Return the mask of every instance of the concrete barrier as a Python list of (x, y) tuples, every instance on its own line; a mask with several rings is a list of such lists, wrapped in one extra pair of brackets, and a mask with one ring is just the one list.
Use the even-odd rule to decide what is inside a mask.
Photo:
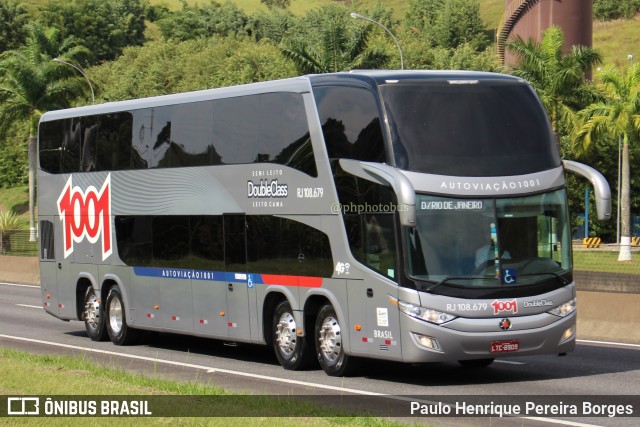
[(7, 282), (25, 284), (34, 284), (39, 285), (40, 281), (39, 261), (37, 257), (8, 256), (4, 255), (0, 255), (0, 281)]
[[(617, 275), (609, 273), (575, 272), (574, 277), (577, 283), (578, 311), (577, 334), (580, 339), (611, 341), (631, 343), (640, 343), (640, 276), (632, 275)], [(0, 281), (27, 284), (39, 285), (40, 281), (38, 258), (32, 257), (0, 256)]]

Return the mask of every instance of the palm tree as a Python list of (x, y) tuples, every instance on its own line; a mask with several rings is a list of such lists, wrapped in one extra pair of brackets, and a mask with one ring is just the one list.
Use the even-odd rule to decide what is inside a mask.
[(579, 126), (574, 136), (574, 142), (578, 150), (585, 151), (592, 145), (594, 140), (602, 138), (622, 139), (621, 180), (620, 208), (621, 224), (621, 232), (620, 249), (618, 261), (631, 261), (632, 257), (630, 248), (631, 238), (630, 193), (630, 174), (629, 143), (640, 141), (640, 65), (634, 64), (623, 74), (618, 69), (611, 67), (607, 68), (601, 73), (600, 77), (605, 93), (605, 101), (594, 103), (579, 112)]
[(29, 193), (29, 210), (31, 239), (35, 241), (35, 187), (36, 165), (36, 138), (39, 120), (42, 114), (49, 110), (70, 107), (69, 101), (86, 90), (86, 83), (79, 79), (72, 68), (53, 62), (53, 58), (61, 57), (70, 62), (78, 63), (88, 56), (88, 49), (77, 45), (72, 38), (62, 40), (59, 31), (52, 29), (45, 29), (39, 26), (32, 26), (25, 48), (3, 53), (0, 57), (0, 131), (4, 131), (18, 123), (24, 123), (28, 131)]
[(290, 40), (284, 43), (281, 49), (284, 56), (292, 60), (301, 74), (336, 72), (360, 68), (378, 68), (388, 60), (388, 55), (379, 47), (369, 48), (367, 43), (373, 25), (359, 26), (349, 32), (345, 17), (339, 15), (341, 9), (326, 8), (328, 16), (318, 22), (320, 37), (319, 42), (314, 43), (308, 39)]
[(563, 53), (564, 37), (562, 30), (558, 27), (551, 27), (544, 32), (540, 42), (530, 39), (526, 41), (519, 37), (508, 43), (507, 48), (517, 56), (519, 60), (512, 73), (530, 82), (536, 90), (550, 117), (554, 133), (557, 137), (562, 130), (572, 128), (571, 123), (574, 119), (576, 111), (597, 99), (597, 94), (590, 85), (585, 84), (593, 66), (602, 62), (602, 56), (596, 51), (586, 46), (573, 46), (568, 54)]

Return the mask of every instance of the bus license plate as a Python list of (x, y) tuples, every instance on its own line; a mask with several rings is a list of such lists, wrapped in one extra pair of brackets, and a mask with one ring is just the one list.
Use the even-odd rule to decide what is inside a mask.
[(511, 340), (509, 341), (497, 341), (491, 342), (491, 352), (494, 353), (513, 352), (519, 350), (519, 340)]

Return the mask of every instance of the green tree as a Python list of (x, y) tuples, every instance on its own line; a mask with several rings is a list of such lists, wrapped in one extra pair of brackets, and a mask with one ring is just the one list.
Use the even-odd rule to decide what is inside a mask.
[(247, 35), (247, 30), (249, 19), (247, 15), (233, 3), (228, 1), (221, 5), (215, 2), (202, 6), (197, 4), (191, 6), (184, 2), (182, 10), (171, 13), (157, 22), (164, 40), (172, 40), (183, 41), (216, 35), (222, 36)]
[(41, 14), (41, 19), (45, 26), (57, 28), (61, 33), (63, 37), (75, 37), (93, 53), (93, 61), (100, 62), (114, 59), (121, 54), (123, 48), (127, 46), (143, 45), (144, 41), (146, 2), (141, 0), (51, 0), (44, 7)]
[(266, 5), (269, 9), (285, 9), (289, 7), (291, 3), (291, 0), (260, 0), (261, 3)]
[(593, 0), (593, 13), (595, 18), (605, 20), (609, 20), (623, 18), (629, 19), (634, 17), (640, 10), (640, 0)]
[(24, 44), (27, 36), (27, 24), (29, 20), (29, 14), (24, 5), (15, 0), (0, 0), (0, 53), (9, 50), (15, 49)]
[(554, 133), (558, 138), (561, 133), (571, 131), (576, 111), (597, 99), (597, 93), (592, 86), (587, 84), (586, 78), (592, 67), (602, 62), (602, 56), (594, 49), (583, 46), (572, 46), (570, 52), (563, 54), (564, 36), (562, 30), (558, 27), (551, 27), (544, 32), (541, 42), (531, 39), (525, 41), (519, 37), (508, 43), (507, 48), (516, 55), (518, 61), (511, 73), (530, 82), (536, 90), (550, 117)]
[(292, 60), (300, 74), (336, 72), (360, 68), (378, 68), (387, 62), (389, 57), (379, 45), (372, 47), (368, 46), (368, 40), (374, 24), (363, 25), (349, 17), (348, 11), (345, 7), (331, 6), (326, 6), (316, 11), (312, 11), (305, 16), (305, 23), (306, 27), (297, 32), (294, 36), (285, 40), (281, 47), (282, 54)]
[(614, 67), (609, 67), (601, 73), (600, 78), (605, 94), (605, 99), (588, 106), (579, 113), (580, 124), (575, 134), (574, 140), (578, 150), (585, 151), (593, 145), (597, 139), (618, 139), (622, 141), (621, 190), (620, 200), (621, 218), (621, 235), (619, 261), (631, 261), (632, 257), (630, 248), (631, 238), (630, 194), (630, 144), (640, 142), (640, 64), (635, 64), (624, 74)]
[(126, 48), (122, 56), (116, 60), (88, 69), (87, 72), (102, 90), (99, 98), (105, 101), (112, 101), (219, 87), (296, 76), (296, 71), (292, 63), (281, 55), (278, 48), (269, 43), (256, 43), (249, 38), (219, 37), (215, 36), (182, 42), (172, 41), (155, 41), (147, 43), (143, 46)]
[(251, 35), (256, 41), (260, 41), (266, 39), (278, 45), (294, 27), (299, 19), (290, 12), (286, 10), (277, 9), (266, 12), (258, 12), (251, 15), (249, 24)]
[(69, 101), (83, 92), (86, 87), (85, 80), (71, 77), (76, 71), (52, 61), (54, 57), (62, 57), (71, 62), (78, 62), (88, 56), (88, 50), (79, 46), (71, 39), (62, 39), (56, 29), (44, 29), (38, 26), (33, 26), (25, 47), (19, 50), (6, 52), (0, 56), (0, 133), (4, 133), (13, 123), (23, 123), (28, 131), (29, 203), (30, 228), (34, 238), (35, 220), (36, 139), (39, 119), (43, 113), (49, 110), (70, 107)]
[(405, 21), (405, 25), (410, 32), (419, 34), (423, 40), (427, 41), (435, 47), (454, 49), (463, 44), (471, 45), (477, 50), (483, 50), (490, 44), (486, 34), (485, 26), (481, 18), (479, 2), (475, 0), (411, 0)]

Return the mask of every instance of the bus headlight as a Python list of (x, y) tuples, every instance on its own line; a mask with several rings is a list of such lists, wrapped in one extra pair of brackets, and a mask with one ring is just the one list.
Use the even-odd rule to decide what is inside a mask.
[(431, 309), (429, 309), (401, 301), (398, 301), (398, 306), (400, 311), (410, 316), (418, 318), (425, 321), (439, 325), (453, 320), (456, 316), (446, 313)]
[(548, 311), (548, 313), (561, 317), (565, 317), (570, 314), (574, 312), (576, 309), (576, 298), (573, 299), (553, 309)]

